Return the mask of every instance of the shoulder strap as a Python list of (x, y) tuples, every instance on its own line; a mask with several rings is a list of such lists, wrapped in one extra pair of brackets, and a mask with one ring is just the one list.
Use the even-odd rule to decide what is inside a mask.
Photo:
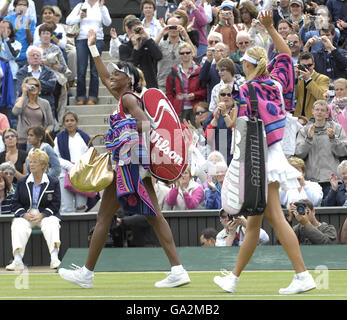
[(171, 74), (171, 85), (173, 92), (174, 95), (176, 95), (175, 80), (176, 76), (177, 78), (177, 73), (175, 69), (173, 68), (172, 67)]
[(247, 87), (248, 85), (250, 99), (252, 115), (257, 116), (258, 116), (258, 103), (255, 92), (253, 85), (251, 83), (247, 82)]

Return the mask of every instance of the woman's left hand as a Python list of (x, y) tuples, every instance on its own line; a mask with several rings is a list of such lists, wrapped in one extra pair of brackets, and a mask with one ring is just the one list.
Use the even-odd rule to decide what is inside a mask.
[(91, 46), (96, 44), (96, 32), (92, 29), (90, 29), (88, 33), (88, 46)]

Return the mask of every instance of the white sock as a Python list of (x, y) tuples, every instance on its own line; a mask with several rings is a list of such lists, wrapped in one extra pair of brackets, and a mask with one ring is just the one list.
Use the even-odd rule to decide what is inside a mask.
[(58, 259), (58, 249), (54, 249), (51, 253), (51, 259)]
[(84, 266), (82, 268), (82, 273), (86, 276), (90, 276), (94, 274), (94, 271), (91, 271)]
[(15, 253), (14, 258), (15, 261), (18, 262), (22, 263), (22, 258), (20, 254), (19, 253)]
[(299, 273), (296, 274), (299, 279), (303, 279), (310, 275), (308, 271), (306, 269), (306, 271)]
[(172, 266), (171, 268), (171, 272), (174, 273), (180, 273), (184, 271), (184, 269), (182, 265), (178, 265), (176, 266)]

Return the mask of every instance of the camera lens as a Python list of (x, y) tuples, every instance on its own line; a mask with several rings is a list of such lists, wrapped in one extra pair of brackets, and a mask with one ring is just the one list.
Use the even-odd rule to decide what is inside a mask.
[(296, 212), (297, 210), (298, 214), (303, 215), (305, 214), (306, 209), (304, 205), (300, 204), (296, 207)]

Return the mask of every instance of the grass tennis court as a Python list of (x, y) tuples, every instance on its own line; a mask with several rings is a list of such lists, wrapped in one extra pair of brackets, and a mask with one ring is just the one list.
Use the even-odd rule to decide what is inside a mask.
[(245, 271), (241, 277), (235, 294), (229, 294), (223, 291), (213, 283), (213, 277), (221, 274), (217, 272), (189, 272), (192, 282), (188, 285), (182, 287), (169, 289), (159, 289), (154, 287), (154, 282), (162, 279), (167, 275), (163, 272), (153, 273), (149, 272), (135, 273), (95, 273), (94, 289), (83, 289), (61, 279), (57, 273), (50, 274), (40, 273), (17, 273), (0, 275), (0, 300), (89, 300), (213, 300), (321, 300), (347, 300), (347, 270), (335, 270), (318, 272), (312, 269), (311, 273), (320, 288), (302, 294), (291, 296), (283, 296), (278, 294), (278, 289), (289, 285), (293, 277), (293, 271)]

